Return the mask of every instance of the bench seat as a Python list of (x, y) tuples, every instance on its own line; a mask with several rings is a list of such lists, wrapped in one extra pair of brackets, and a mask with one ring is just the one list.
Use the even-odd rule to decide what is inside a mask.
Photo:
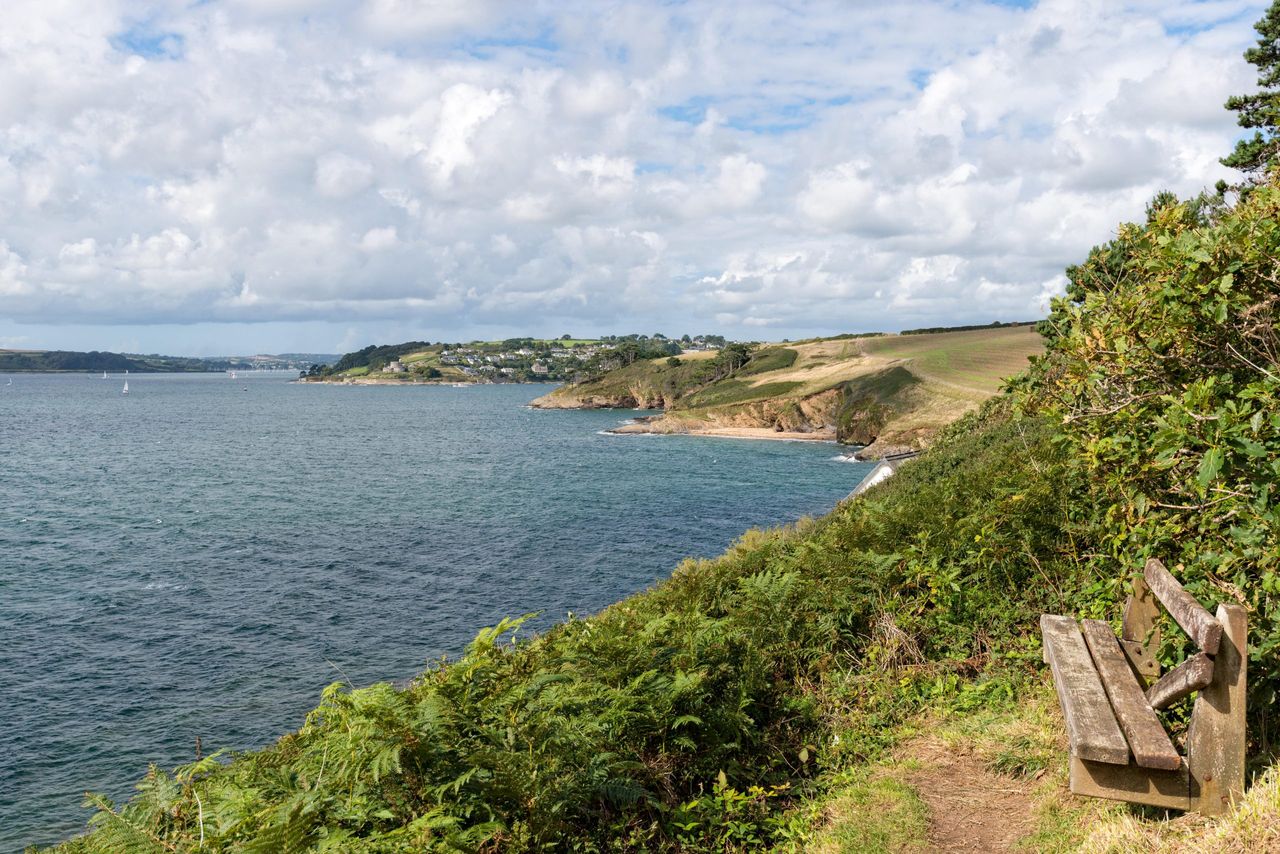
[(1129, 749), (1114, 714), (1077, 622), (1069, 617), (1045, 614), (1040, 619), (1046, 661), (1050, 664), (1055, 686), (1065, 720), (1071, 754), (1082, 759), (1126, 766), (1129, 762)]
[(1083, 628), (1070, 618), (1056, 615), (1041, 615), (1041, 627), (1046, 657), (1053, 671), (1055, 685), (1066, 720), (1072, 755), (1081, 759), (1126, 766), (1132, 760), (1138, 767), (1176, 771), (1183, 761), (1148, 701), (1115, 636), (1107, 624), (1096, 620), (1084, 620)]

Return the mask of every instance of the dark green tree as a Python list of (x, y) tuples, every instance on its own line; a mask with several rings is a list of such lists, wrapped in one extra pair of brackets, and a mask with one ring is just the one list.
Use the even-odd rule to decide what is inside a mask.
[(1241, 127), (1255, 129), (1254, 136), (1238, 141), (1233, 152), (1221, 160), (1223, 164), (1246, 173), (1248, 185), (1259, 183), (1271, 169), (1280, 163), (1280, 0), (1275, 0), (1254, 27), (1260, 36), (1256, 45), (1245, 51), (1244, 58), (1258, 69), (1259, 92), (1229, 97), (1225, 106), (1238, 114), (1238, 123)]

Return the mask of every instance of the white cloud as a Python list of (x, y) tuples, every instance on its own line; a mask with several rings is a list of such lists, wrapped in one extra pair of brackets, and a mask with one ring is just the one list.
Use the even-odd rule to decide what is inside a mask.
[(236, 0), (198, 5), (166, 0), (11, 0), (0, 41), (0, 320), (33, 323), (293, 322), (323, 348), (379, 336), (459, 338), (489, 327), (520, 331), (667, 329), (789, 334), (1034, 317), (1062, 284), (1061, 272), (1163, 188), (1191, 194), (1227, 173), (1217, 163), (1237, 132), (1221, 101), (1253, 87), (1253, 71), (1239, 57), (1265, 4), (1243, 0), (1043, 0), (1029, 10), (982, 2), (811, 3), (800, 12), (782, 0), (529, 4), (450, 0)]
[(365, 233), (360, 242), (360, 247), (367, 252), (377, 252), (394, 247), (399, 242), (396, 227), (372, 228)]
[(485, 91), (469, 84), (461, 83), (451, 87), (442, 94), (439, 114), (434, 135), (426, 151), (427, 160), (436, 168), (439, 181), (448, 182), (456, 170), (475, 163), (475, 155), (471, 147), (471, 141), (478, 128), (510, 101), (510, 94), (496, 90)]
[(759, 198), (768, 170), (761, 164), (753, 161), (743, 154), (735, 154), (721, 159), (716, 187), (719, 196), (725, 205), (731, 208), (740, 208), (751, 204)]
[(340, 199), (346, 198), (371, 186), (374, 178), (372, 166), (365, 162), (337, 152), (324, 155), (317, 159), (315, 173), (316, 188), (323, 196)]

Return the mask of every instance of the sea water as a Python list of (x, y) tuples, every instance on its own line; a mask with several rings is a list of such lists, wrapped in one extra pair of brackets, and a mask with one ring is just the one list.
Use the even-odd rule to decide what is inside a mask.
[(830, 510), (870, 467), (836, 461), (832, 445), (686, 437), (613, 436), (601, 432), (635, 414), (615, 411), (536, 411), (526, 407), (546, 386), (387, 387), (298, 384), (281, 374), (243, 374), (234, 380), (222, 375), (130, 375), (128, 395), (121, 395), (124, 377), (21, 374), (0, 382), (0, 719), (0, 852), (52, 842), (82, 830), (89, 812), (80, 805), (86, 788), (124, 799), (151, 762), (167, 768), (193, 760), (197, 736), (205, 749), (258, 747), (299, 726), (326, 684), (405, 680), (442, 655), (456, 655), (480, 628), (512, 615), (541, 612), (541, 623), (594, 611), (661, 580), (684, 556), (716, 556), (748, 527), (777, 525)]

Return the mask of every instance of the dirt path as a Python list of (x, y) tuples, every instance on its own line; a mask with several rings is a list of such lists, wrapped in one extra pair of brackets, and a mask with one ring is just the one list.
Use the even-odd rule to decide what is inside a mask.
[(1014, 843), (1031, 832), (1035, 826), (1030, 784), (993, 773), (975, 755), (958, 752), (954, 748), (928, 736), (922, 736), (906, 746), (903, 757), (917, 761), (920, 767), (906, 775), (905, 781), (916, 790), (929, 809), (929, 850), (941, 852), (1001, 852), (1014, 850)]

